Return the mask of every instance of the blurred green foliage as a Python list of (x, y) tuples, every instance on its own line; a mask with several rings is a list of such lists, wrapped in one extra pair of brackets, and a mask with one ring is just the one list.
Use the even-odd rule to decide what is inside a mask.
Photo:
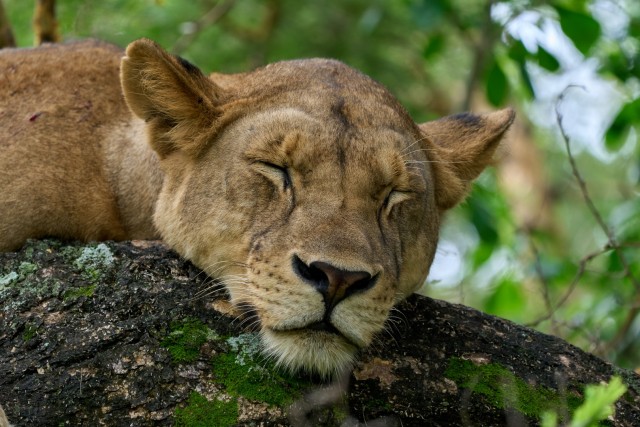
[[(501, 168), (487, 172), (479, 180), (467, 202), (450, 213), (442, 238), (456, 244), (462, 257), (463, 279), (435, 281), (425, 288), (427, 294), (464, 303), (551, 332), (626, 367), (640, 367), (640, 199), (640, 152), (636, 139), (640, 115), (640, 4), (634, 0), (387, 0), (314, 1), (310, 0), (190, 0), (59, 0), (57, 10), (64, 40), (95, 37), (123, 46), (138, 37), (149, 37), (208, 71), (237, 72), (282, 59), (317, 56), (338, 58), (389, 86), (418, 122), (467, 109), (486, 110), (511, 104), (519, 111), (519, 121), (512, 135), (541, 160), (537, 167), (523, 162), (518, 167), (539, 178), (530, 186), (508, 187), (518, 179)], [(557, 125), (556, 105), (566, 120), (565, 125), (590, 198), (615, 240), (610, 241), (585, 203), (585, 198), (569, 166), (567, 153)], [(32, 44), (31, 18), (34, 1), (4, 0), (19, 46)], [(524, 221), (519, 204), (543, 195), (544, 202), (528, 206), (528, 213), (551, 218), (546, 221)], [(224, 3), (231, 8), (214, 23), (206, 22), (214, 9)], [(588, 106), (610, 105), (601, 115), (589, 115)], [(578, 79), (581, 70), (592, 70), (590, 80)], [(451, 265), (445, 262), (435, 265), (444, 274)], [(566, 89), (564, 101), (557, 106), (558, 95)], [(600, 86), (610, 90), (598, 98)]]
[[(612, 377), (609, 383), (594, 385), (588, 385), (585, 390), (585, 401), (575, 411), (569, 423), (565, 424), (569, 427), (597, 427), (604, 424), (601, 422), (606, 420), (615, 413), (615, 402), (624, 395), (627, 389), (620, 377)], [(558, 415), (552, 412), (547, 412), (543, 415), (541, 423), (542, 427), (558, 427)]]

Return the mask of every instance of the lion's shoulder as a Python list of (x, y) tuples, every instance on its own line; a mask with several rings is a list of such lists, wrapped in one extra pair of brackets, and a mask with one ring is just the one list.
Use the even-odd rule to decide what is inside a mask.
[(79, 108), (79, 100), (103, 107), (117, 103), (124, 106), (120, 100), (118, 70), (123, 51), (114, 45), (94, 40), (74, 42), (66, 44), (49, 44), (36, 48), (25, 49), (21, 48), (0, 51), (0, 67), (3, 71), (3, 92), (7, 95), (0, 98), (0, 108), (15, 112), (16, 107), (24, 113), (37, 108), (46, 108), (46, 104), (54, 103), (61, 108)]

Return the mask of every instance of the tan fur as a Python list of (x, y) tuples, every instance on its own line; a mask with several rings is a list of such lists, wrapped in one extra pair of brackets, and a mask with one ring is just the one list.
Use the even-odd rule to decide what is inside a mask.
[(1, 405), (0, 407), (0, 427), (11, 427), (11, 425), (6, 417), (4, 410), (3, 409)]
[[(366, 347), (384, 326), (393, 305), (423, 284), (434, 255), (441, 216), (464, 197), (472, 181), (491, 160), (499, 141), (513, 119), (511, 109), (485, 115), (457, 115), (417, 126), (389, 92), (367, 77), (337, 61), (320, 59), (281, 62), (244, 74), (203, 76), (198, 69), (168, 54), (149, 40), (140, 40), (129, 45), (120, 71), (124, 96), (135, 118), (128, 113), (117, 83), (118, 52), (103, 44), (87, 43), (0, 54), (3, 94), (0, 106), (0, 191), (8, 196), (0, 200), (0, 250), (16, 249), (26, 238), (52, 235), (69, 238), (94, 239), (155, 238), (156, 232), (179, 253), (225, 284), (233, 304), (256, 315), (266, 351), (283, 365), (331, 375), (349, 364), (358, 348)], [(148, 134), (148, 146), (142, 138), (143, 126)], [(317, 284), (330, 284), (327, 292)]]

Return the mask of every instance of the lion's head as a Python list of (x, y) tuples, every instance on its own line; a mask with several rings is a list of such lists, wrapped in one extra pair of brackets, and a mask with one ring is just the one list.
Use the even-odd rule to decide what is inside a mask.
[(458, 115), (417, 126), (386, 88), (338, 61), (319, 59), (279, 62), (246, 74), (204, 76), (194, 65), (168, 54), (148, 39), (131, 43), (121, 66), (124, 95), (132, 111), (147, 122), (150, 143), (159, 156), (166, 179), (153, 218), (164, 239), (182, 255), (225, 284), (233, 304), (256, 315), (266, 351), (286, 366), (330, 375), (351, 363), (357, 350), (371, 343), (375, 334), (383, 330), (393, 305), (420, 287), (426, 277), (435, 252), (441, 215), (465, 196), (471, 182), (491, 160), (499, 141), (513, 119), (511, 109), (485, 115)]

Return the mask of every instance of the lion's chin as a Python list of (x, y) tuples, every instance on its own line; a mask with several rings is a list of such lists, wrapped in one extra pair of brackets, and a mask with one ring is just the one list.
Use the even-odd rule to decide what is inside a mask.
[(300, 329), (288, 331), (275, 331), (264, 327), (261, 333), (265, 351), (268, 355), (273, 357), (278, 365), (293, 371), (305, 371), (316, 374), (328, 379), (336, 377), (346, 369), (354, 364), (357, 347), (342, 336), (334, 333), (304, 329)]

